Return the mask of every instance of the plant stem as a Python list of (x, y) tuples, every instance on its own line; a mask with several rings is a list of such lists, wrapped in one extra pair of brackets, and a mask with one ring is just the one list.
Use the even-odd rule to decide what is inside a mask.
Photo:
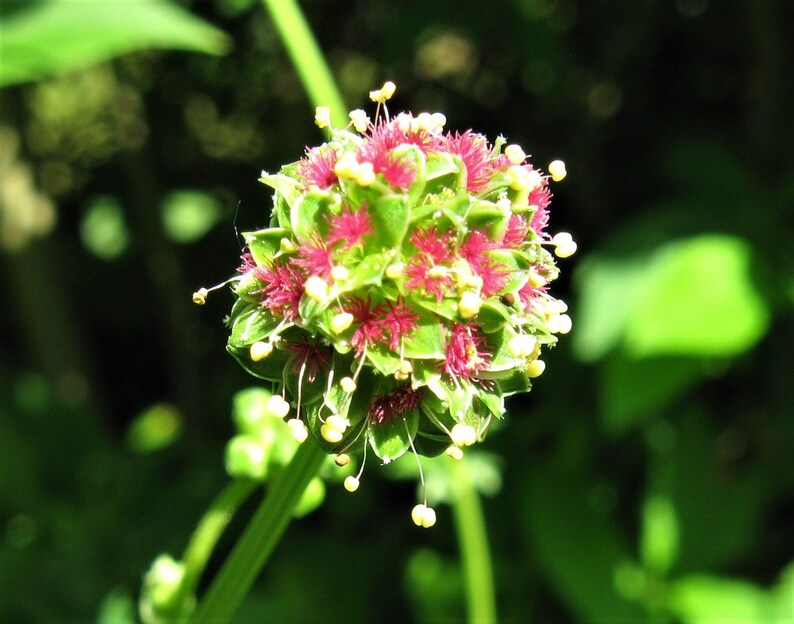
[(455, 484), (455, 496), (452, 504), (461, 555), (467, 601), (468, 621), (473, 624), (495, 624), (497, 620), (494, 593), (492, 567), (484, 517), (479, 496), (471, 476), (469, 465), (464, 457), (457, 465)]
[(347, 110), (329, 67), (298, 5), (296, 0), (262, 0), (270, 15), (311, 102), (314, 106), (324, 105), (330, 107), (332, 124), (342, 128), (348, 123)]
[(292, 518), (292, 513), (307, 485), (316, 474), (326, 455), (320, 446), (311, 438), (299, 446), (290, 462), (276, 479), (266, 497), (260, 505), (245, 531), (220, 570), (193, 616), (189, 620), (191, 624), (220, 624), (229, 621), (244, 598), (284, 532)]
[(183, 580), (181, 590), (185, 599), (194, 593), (199, 580), (209, 558), (221, 534), (237, 510), (260, 484), (255, 481), (246, 479), (236, 479), (225, 487), (212, 503), (201, 519), (193, 534), (182, 558), (185, 568), (185, 576)]

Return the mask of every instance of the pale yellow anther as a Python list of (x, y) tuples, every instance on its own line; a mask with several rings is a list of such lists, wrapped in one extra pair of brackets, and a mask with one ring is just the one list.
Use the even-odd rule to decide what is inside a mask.
[(257, 341), (251, 345), (249, 351), (251, 359), (256, 362), (263, 360), (271, 354), (273, 350), (273, 346), (271, 342)]
[(535, 337), (527, 334), (517, 334), (510, 339), (508, 343), (508, 350), (511, 355), (518, 357), (525, 357), (531, 355), (535, 348), (537, 341)]
[(427, 509), (425, 505), (420, 503), (413, 508), (411, 512), (411, 516), (413, 521), (416, 525), (421, 527), (423, 523), (424, 516)]
[(436, 524), (436, 513), (434, 509), (430, 507), (426, 507), (422, 518), (422, 522), (421, 526), (424, 528), (430, 528)]
[(527, 188), (529, 184), (529, 178), (528, 171), (522, 166), (514, 165), (509, 167), (506, 173), (510, 188), (517, 190), (523, 190)]
[(519, 165), (523, 163), (526, 158), (526, 154), (520, 146), (516, 144), (511, 144), (505, 147), (504, 153), (507, 158), (511, 164), (515, 165)]
[(203, 287), (193, 293), (192, 299), (195, 304), (199, 305), (203, 305), (206, 303), (206, 299), (208, 295), (209, 290)]
[(463, 458), (464, 454), (461, 448), (455, 445), (451, 445), (445, 450), (446, 455), (455, 460), (460, 460)]
[(343, 467), (349, 464), (351, 460), (350, 456), (345, 453), (341, 453), (334, 456), (334, 461), (339, 467)]
[(461, 284), (462, 287), (476, 290), (480, 290), (482, 288), (483, 282), (482, 278), (478, 275), (470, 274), (466, 275)]
[(334, 414), (327, 419), (325, 424), (332, 428), (337, 430), (343, 432), (349, 427), (350, 423), (348, 419), (338, 415)]
[(411, 130), (415, 120), (410, 114), (406, 113), (401, 113), (396, 116), (394, 120), (399, 130), (405, 133), (409, 132)]
[(380, 89), (372, 91), (369, 94), (371, 101), (383, 104), (392, 97), (396, 90), (396, 86), (392, 81), (387, 81)]
[(401, 360), (399, 368), (399, 372), (405, 375), (410, 375), (413, 371), (413, 367), (411, 361), (407, 360)]
[(356, 178), (356, 182), (361, 186), (366, 187), (371, 185), (376, 179), (376, 175), (372, 163), (369, 162), (365, 162), (360, 164)]
[(561, 160), (554, 160), (549, 164), (548, 169), (553, 181), (558, 182), (562, 180), (566, 177), (567, 173), (565, 162)]
[(354, 476), (347, 476), (344, 481), (344, 485), (345, 489), (349, 492), (354, 492), (358, 489), (360, 484), (359, 479)]
[(347, 153), (338, 160), (334, 166), (334, 173), (341, 179), (355, 179), (358, 175), (360, 169), (360, 165), (356, 159), (354, 154), (350, 153)]
[(354, 392), (357, 387), (356, 382), (350, 377), (344, 377), (340, 379), (340, 386), (343, 391), (349, 394)]
[(290, 419), (287, 423), (290, 429), (291, 436), (301, 445), (308, 437), (309, 433), (304, 423), (298, 419)]
[(392, 280), (396, 280), (402, 277), (404, 272), (405, 267), (405, 263), (401, 262), (397, 262), (389, 265), (386, 269), (385, 273), (386, 277)]
[(510, 199), (506, 197), (503, 197), (496, 201), (497, 207), (504, 212), (510, 212), (512, 208), (512, 203)]
[(572, 328), (572, 318), (566, 314), (555, 314), (548, 318), (548, 328), (551, 333), (568, 334)]
[(544, 361), (539, 359), (536, 359), (529, 363), (526, 370), (526, 373), (529, 378), (536, 378), (543, 374), (544, 370), (545, 372), (546, 365)]
[(428, 276), (432, 278), (442, 278), (448, 276), (448, 268), (444, 266), (436, 265), (431, 268), (428, 272)]
[(531, 191), (542, 185), (542, 178), (539, 172), (535, 170), (529, 170), (527, 178), (527, 184), (526, 188)]
[(477, 439), (477, 432), (472, 426), (461, 423), (456, 423), (450, 431), (450, 437), (453, 443), (458, 446), (469, 446), (475, 443)]
[(321, 435), (326, 441), (330, 443), (335, 444), (339, 443), (343, 438), (343, 432), (341, 432), (336, 429), (329, 427), (327, 423), (322, 425), (320, 431)]
[(461, 297), (458, 307), (458, 311), (461, 317), (465, 319), (472, 318), (478, 314), (483, 302), (478, 293), (466, 291)]
[(286, 238), (282, 238), (280, 241), (280, 251), (283, 253), (292, 253), (296, 251), (296, 247), (294, 243), (290, 239)]
[(546, 278), (545, 278), (533, 270), (529, 270), (529, 282), (532, 287), (537, 288), (544, 286), (547, 282)]
[(571, 256), (577, 251), (577, 245), (570, 233), (564, 232), (560, 232), (552, 238), (551, 242), (555, 247), (554, 254), (560, 258), (566, 258)]
[(364, 110), (360, 109), (355, 109), (349, 113), (349, 117), (356, 131), (360, 133), (364, 133), (371, 123), (370, 119)]
[(437, 112), (431, 115), (433, 123), (439, 132), (445, 126), (447, 121), (446, 117), (443, 113)]
[(326, 106), (317, 106), (315, 110), (315, 124), (320, 128), (325, 128), (330, 126), (330, 108)]
[(287, 416), (290, 410), (289, 403), (284, 398), (279, 395), (272, 395), (268, 400), (266, 406), (267, 413), (279, 418), (283, 418)]
[(334, 333), (339, 334), (345, 331), (352, 325), (354, 318), (352, 314), (346, 312), (342, 312), (335, 315), (331, 320), (331, 328)]
[(341, 265), (337, 265), (332, 268), (331, 273), (331, 277), (336, 281), (342, 281), (346, 280), (349, 275), (349, 270), (345, 267)]
[(328, 285), (325, 280), (318, 276), (310, 276), (306, 281), (304, 285), (304, 290), (307, 295), (308, 296), (316, 301), (321, 302), (327, 298), (328, 294)]

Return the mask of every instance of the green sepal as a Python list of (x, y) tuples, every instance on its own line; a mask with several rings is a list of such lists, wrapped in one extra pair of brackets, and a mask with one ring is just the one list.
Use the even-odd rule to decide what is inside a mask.
[(258, 303), (261, 297), (261, 291), (263, 287), (263, 283), (257, 278), (253, 271), (250, 271), (235, 282), (232, 288), (235, 295), (246, 304)]
[(328, 225), (326, 215), (339, 210), (340, 198), (339, 194), (319, 191), (309, 191), (301, 196), (291, 207), (290, 216), (290, 224), (293, 231), (298, 238), (311, 239), (319, 234), (322, 238), (327, 233)]
[(390, 251), (381, 251), (366, 255), (354, 266), (347, 266), (349, 273), (348, 277), (342, 282), (335, 285), (335, 291), (340, 294), (357, 290), (364, 286), (371, 285), (380, 286), (385, 270), (392, 261), (393, 255)]
[(270, 355), (262, 360), (256, 362), (251, 359), (249, 348), (227, 344), (226, 349), (237, 361), (246, 372), (258, 378), (279, 383), (282, 379), (283, 371), (288, 362), (288, 355), (275, 349)]
[(260, 267), (272, 264), (273, 257), (280, 252), (281, 241), (283, 237), (290, 238), (291, 231), (285, 228), (270, 228), (253, 232), (243, 233), (243, 237), (248, 247), (254, 261)]
[(507, 284), (499, 293), (513, 292), (522, 287), (526, 282), (528, 278), (526, 271), (530, 268), (530, 264), (519, 254), (515, 253), (511, 250), (494, 250), (486, 252), (488, 256), (506, 268), (508, 272), (509, 278)]
[(489, 412), (499, 419), (503, 418), (505, 412), (504, 399), (501, 391), (498, 386), (492, 390), (487, 390), (482, 388), (478, 389), (477, 398)]
[(422, 150), (414, 145), (408, 144), (404, 144), (392, 149), (390, 156), (395, 159), (407, 161), (411, 163), (415, 172), (416, 177), (409, 189), (407, 194), (410, 205), (417, 205), (422, 195), (425, 187), (427, 176), (427, 166), (425, 156)]
[(245, 302), (240, 299), (233, 307), (229, 322), (232, 329), (227, 343), (231, 346), (240, 347), (247, 347), (256, 342), (268, 339), (273, 331), (279, 325), (279, 320), (266, 309), (254, 303)]
[(496, 383), (500, 389), (503, 397), (507, 397), (521, 393), (529, 392), (531, 388), (531, 382), (524, 370), (516, 369), (511, 375), (498, 379)]
[(491, 298), (483, 302), (477, 316), (477, 322), (484, 333), (491, 334), (500, 330), (512, 323), (510, 309), (502, 303)]
[(368, 213), (372, 223), (373, 234), (368, 237), (365, 247), (365, 252), (369, 254), (383, 250), (400, 249), (404, 238), (407, 232), (411, 214), (411, 204), (407, 196), (401, 195), (386, 195), (378, 199), (369, 206)]
[[(509, 341), (516, 334), (513, 330), (506, 326), (501, 332), (496, 332), (490, 335), (488, 340), (488, 344), (492, 351), (492, 355), (489, 360), (489, 364), (485, 371), (487, 373), (501, 373), (526, 366), (526, 358), (512, 355), (509, 350)], [(483, 375), (490, 378), (492, 375)]]
[(442, 325), (434, 315), (425, 310), (421, 310), (417, 325), (417, 329), (404, 338), (402, 346), (403, 353), (406, 358), (412, 358), (438, 360), (443, 360), (445, 356), (446, 346), (445, 334)]
[(378, 372), (387, 377), (391, 376), (399, 369), (401, 361), (398, 355), (381, 345), (376, 344), (367, 348), (367, 358), (372, 365)]
[(374, 452), (384, 463), (388, 463), (398, 458), (410, 449), (417, 432), (420, 418), (418, 410), (411, 410), (400, 416), (379, 424), (370, 423), (367, 432), (370, 445)]
[(472, 205), (466, 216), (466, 222), (470, 230), (479, 230), (484, 232), (488, 236), (490, 240), (501, 240), (504, 236), (510, 218), (512, 214), (510, 210), (505, 211), (492, 202), (481, 200)]
[(451, 321), (456, 322), (460, 320), (458, 309), (459, 300), (452, 298), (445, 298), (438, 302), (435, 298), (430, 299), (421, 296), (411, 299), (421, 307), (427, 310)]
[(426, 182), (424, 190), (424, 195), (439, 194), (445, 191), (445, 189), (460, 189), (462, 184), (465, 191), (465, 167), (459, 157), (449, 153), (443, 152), (435, 152), (427, 155), (426, 162)]

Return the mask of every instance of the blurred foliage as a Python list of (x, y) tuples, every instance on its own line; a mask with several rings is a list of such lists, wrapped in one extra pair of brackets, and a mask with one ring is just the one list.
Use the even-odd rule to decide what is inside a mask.
[[(543, 163), (562, 156), (570, 174), (555, 190), (551, 229), (572, 231), (580, 245), (566, 283), (575, 330), (547, 359), (548, 368), (528, 397), (511, 401), (506, 426), (491, 436), (481, 472), (495, 568), (502, 622), (787, 622), (793, 617), (794, 387), (789, 378), (794, 332), (794, 174), (791, 3), (780, 0), (659, 0), (595, 2), (576, 0), (475, 0), (306, 0), (301, 3), (351, 107), (366, 105), (367, 92), (388, 77), (398, 84), (394, 108), (444, 110), (451, 127), (507, 135)], [(202, 309), (191, 306), (190, 293), (229, 274), (241, 250), (236, 233), (267, 224), (269, 194), (256, 177), (294, 159), (319, 138), (307, 100), (265, 11), (255, 0), (29, 1), (0, 3), (0, 197), (0, 571), (0, 622), (134, 621), (141, 578), (160, 552), (181, 553), (197, 520), (224, 484), (224, 448), (235, 433), (232, 397), (252, 382), (225, 353), (222, 320), (231, 300), (219, 290)], [(415, 494), (393, 467), (369, 467), (355, 496), (330, 483), (321, 508), (293, 525), (239, 615), (239, 621), (315, 622), (337, 613), (348, 621), (457, 622), (464, 617), (462, 580), (451, 514), (442, 506), (433, 532), (418, 532), (407, 517)], [(213, 572), (254, 509), (243, 504), (208, 564)], [(427, 470), (439, 501), (444, 497), (445, 477)]]

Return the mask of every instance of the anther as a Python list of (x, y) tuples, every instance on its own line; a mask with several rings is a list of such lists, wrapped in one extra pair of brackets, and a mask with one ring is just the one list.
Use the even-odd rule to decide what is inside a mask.
[(285, 418), (289, 412), (290, 407), (288, 402), (283, 399), (280, 395), (273, 395), (268, 399), (266, 407), (268, 413), (279, 418)]
[(445, 451), (446, 455), (455, 460), (460, 460), (463, 458), (464, 454), (462, 450), (459, 446), (455, 445), (451, 445)]
[(396, 280), (403, 276), (404, 271), (405, 267), (405, 263), (399, 262), (388, 265), (385, 272), (386, 277), (392, 280)]
[(330, 126), (330, 108), (326, 106), (317, 106), (315, 110), (315, 124), (320, 128), (325, 128)]
[(471, 318), (477, 315), (479, 312), (483, 302), (479, 295), (473, 292), (467, 291), (461, 297), (458, 307), (458, 311), (462, 318), (467, 319)]
[(524, 162), (526, 158), (526, 154), (520, 146), (516, 144), (511, 144), (505, 147), (504, 154), (513, 165), (519, 165)]
[(334, 456), (334, 461), (339, 467), (343, 467), (349, 464), (351, 460), (350, 456), (345, 453), (341, 453)]
[(273, 346), (271, 342), (257, 341), (251, 345), (249, 350), (251, 359), (256, 362), (263, 360), (271, 354), (273, 350)]
[(525, 357), (530, 355), (534, 350), (537, 343), (536, 338), (531, 335), (525, 334), (518, 334), (509, 339), (508, 345), (508, 350), (510, 354), (519, 357)]
[(355, 109), (349, 113), (349, 117), (356, 131), (360, 133), (364, 133), (370, 124), (370, 119), (364, 110), (360, 109)]
[(549, 164), (548, 169), (553, 181), (558, 182), (562, 180), (566, 177), (567, 173), (565, 162), (561, 160), (554, 160)]
[(477, 439), (477, 432), (472, 426), (461, 423), (456, 423), (450, 431), (450, 437), (455, 445), (459, 446), (469, 446), (475, 443)]
[(344, 281), (349, 275), (349, 270), (345, 267), (341, 265), (337, 265), (332, 268), (331, 273), (331, 277), (336, 281)]
[(347, 394), (353, 393), (356, 389), (356, 382), (350, 377), (344, 377), (340, 379), (340, 386), (344, 392), (349, 393)]
[(526, 373), (528, 377), (533, 379), (538, 377), (542, 375), (545, 370), (546, 366), (545, 361), (538, 359), (531, 361), (526, 369)]
[(301, 444), (307, 439), (308, 435), (308, 430), (305, 425), (301, 420), (297, 419), (291, 419), (287, 421), (287, 425), (289, 426), (292, 437), (300, 444)]
[(356, 491), (359, 487), (360, 483), (359, 479), (354, 476), (347, 476), (344, 481), (344, 486), (347, 491), (352, 493)]
[(206, 303), (206, 299), (209, 291), (205, 288), (201, 288), (193, 293), (192, 299), (195, 304), (199, 305), (203, 305)]
[(315, 275), (316, 276), (310, 276), (306, 281), (304, 285), (304, 291), (309, 297), (319, 302), (323, 301), (328, 296), (328, 285), (326, 281), (320, 277)]
[(342, 312), (335, 315), (331, 320), (331, 328), (334, 333), (339, 334), (345, 331), (352, 325), (354, 318), (352, 314), (346, 312)]

